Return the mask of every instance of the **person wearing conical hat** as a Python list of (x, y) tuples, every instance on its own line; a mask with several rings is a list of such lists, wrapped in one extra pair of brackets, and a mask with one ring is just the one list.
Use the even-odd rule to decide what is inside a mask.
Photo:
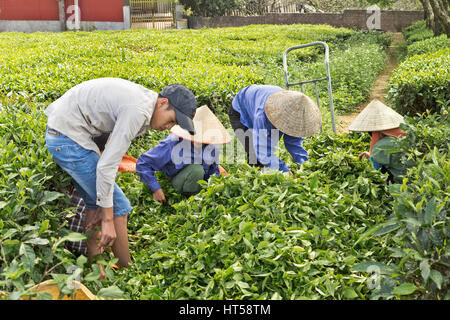
[(359, 155), (359, 160), (365, 159), (369, 159), (377, 170), (384, 172), (388, 172), (390, 182), (398, 183), (402, 183), (402, 177), (406, 172), (406, 168), (413, 164), (409, 163), (405, 166), (401, 161), (401, 154), (387, 151), (393, 149), (397, 149), (396, 140), (405, 136), (407, 133), (400, 129), (400, 124), (404, 122), (403, 117), (395, 111), (384, 104), (380, 101), (375, 99), (369, 103), (363, 111), (357, 116), (349, 127), (349, 131), (362, 132), (369, 132), (372, 137), (369, 152), (365, 151)]
[(303, 137), (312, 135), (321, 129), (322, 121), (319, 107), (306, 95), (300, 92), (282, 89), (281, 87), (268, 85), (250, 85), (239, 91), (234, 98), (228, 112), (231, 125), (239, 141), (244, 147), (247, 157), (247, 163), (252, 166), (264, 167), (291, 173), (286, 164), (275, 156), (274, 149), (282, 136), (287, 150), (291, 155), (295, 163), (300, 164), (308, 160), (308, 153), (303, 147)]
[(171, 180), (171, 184), (177, 191), (186, 196), (194, 195), (200, 191), (202, 187), (198, 183), (199, 180), (207, 180), (212, 175), (227, 174), (225, 170), (219, 165), (219, 152), (218, 145), (225, 144), (231, 142), (232, 138), (218, 119), (207, 106), (203, 106), (197, 109), (193, 120), (195, 131), (194, 135), (177, 125), (170, 130), (171, 133), (156, 146), (138, 157), (136, 165), (136, 170), (142, 182), (146, 184), (152, 192), (154, 200), (158, 201), (162, 203), (166, 201), (165, 195), (155, 175), (157, 171), (165, 173)]

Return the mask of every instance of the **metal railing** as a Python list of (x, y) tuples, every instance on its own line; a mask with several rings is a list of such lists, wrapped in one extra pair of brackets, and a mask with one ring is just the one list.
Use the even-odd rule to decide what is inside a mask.
[(276, 1), (257, 2), (259, 1), (253, 2), (249, 1), (247, 4), (240, 9), (229, 12), (228, 15), (246, 16), (251, 15), (264, 15), (270, 13), (298, 13), (302, 12), (303, 5), (298, 3), (293, 3), (293, 1), (287, 0), (280, 0)]
[(131, 28), (134, 29), (147, 29), (151, 28), (160, 29), (168, 29), (175, 28), (174, 9), (174, 0), (130, 0)]
[[(286, 88), (289, 89), (291, 86), (300, 85), (301, 92), (303, 92), (303, 84), (314, 83), (315, 85), (315, 92), (317, 104), (320, 108), (318, 87), (317, 83), (321, 81), (327, 81), (327, 85), (329, 100), (329, 105), (331, 114), (332, 128), (333, 132), (336, 133), (333, 102), (332, 94), (331, 79), (329, 65), (329, 49), (328, 45), (324, 42), (318, 42), (310, 43), (297, 46), (291, 47), (286, 50), (283, 55), (283, 67), (284, 71)], [(300, 81), (294, 83), (290, 83), (288, 78), (287, 59), (287, 55), (290, 51), (304, 48), (312, 46), (323, 46), (325, 50), (325, 58), (324, 60), (326, 76), (324, 78), (308, 80)]]

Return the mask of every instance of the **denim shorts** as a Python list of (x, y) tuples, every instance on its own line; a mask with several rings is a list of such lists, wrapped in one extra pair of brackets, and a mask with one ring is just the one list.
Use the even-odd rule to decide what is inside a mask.
[[(97, 164), (100, 157), (95, 151), (86, 149), (63, 134), (53, 129), (47, 128), (45, 138), (47, 147), (54, 161), (66, 172), (72, 177), (73, 183), (81, 198), (85, 201), (86, 209), (92, 210), (97, 209), (96, 200), (96, 174)], [(115, 217), (122, 216), (129, 213), (132, 209), (129, 201), (119, 186), (115, 182), (113, 194), (113, 209)]]

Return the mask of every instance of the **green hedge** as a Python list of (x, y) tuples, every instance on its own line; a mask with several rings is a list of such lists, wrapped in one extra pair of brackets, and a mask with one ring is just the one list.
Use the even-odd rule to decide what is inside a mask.
[(396, 295), (402, 295), (424, 299), (450, 299), (450, 249), (448, 240), (450, 236), (450, 217), (448, 213), (450, 209), (449, 195), (450, 189), (450, 163), (449, 158), (450, 136), (450, 128), (449, 105), (443, 105), (442, 114), (425, 113), (414, 117), (405, 117), (405, 123), (400, 126), (407, 134), (405, 138), (397, 141), (397, 151), (403, 152), (402, 161), (412, 161), (416, 164), (409, 169), (407, 175), (402, 184), (391, 185), (390, 190), (393, 197), (393, 215), (383, 223), (373, 229), (373, 238), (379, 241), (383, 239), (389, 239), (391, 263), (376, 265), (386, 271), (379, 279), (379, 288), (373, 292), (373, 297), (389, 299)]
[[(75, 265), (84, 285), (100, 296), (139, 299), (354, 299), (444, 298), (448, 284), (448, 216), (449, 168), (448, 164), (449, 130), (448, 108), (444, 111), (445, 117), (431, 114), (407, 119), (404, 129), (409, 133), (399, 147), (419, 165), (411, 170), (404, 185), (391, 188), (393, 196), (389, 194), (385, 176), (374, 169), (369, 161), (358, 161), (357, 155), (368, 148), (370, 139), (367, 134), (355, 133), (347, 135), (319, 135), (305, 139), (304, 143), (311, 159), (288, 177), (280, 173), (262, 174), (246, 165), (236, 164), (224, 165), (230, 174), (226, 177), (213, 177), (198, 196), (184, 199), (171, 188), (170, 182), (164, 175), (159, 177), (169, 201), (167, 205), (155, 204), (149, 191), (132, 172), (118, 174), (117, 183), (124, 189), (134, 208), (129, 223), (130, 241), (133, 262), (128, 269), (113, 272), (111, 266), (115, 261), (109, 251), (100, 258), (109, 278), (102, 281), (97, 265), (90, 265), (84, 256), (77, 257), (63, 248), (64, 241), (80, 239), (80, 235), (68, 233), (63, 217), (67, 210), (67, 203), (60, 192), (67, 188), (69, 180), (51, 159), (44, 145), (43, 132), (45, 125), (44, 104), (32, 102), (27, 97), (12, 95), (0, 99), (0, 129), (2, 149), (0, 179), (1, 192), (0, 239), (2, 253), (0, 265), (0, 291), (6, 291), (10, 300), (30, 293), (26, 290), (42, 280), (55, 279), (66, 294), (72, 292), (66, 283), (78, 275), (73, 272)], [(147, 134), (133, 142), (132, 155), (138, 155), (162, 139), (165, 133)], [(286, 150), (281, 149), (280, 157), (292, 165)], [(381, 287), (370, 287), (378, 280)], [(379, 270), (378, 278), (370, 270)], [(39, 299), (49, 298), (40, 294)]]
[[(360, 235), (384, 220), (393, 200), (388, 191), (385, 175), (373, 169), (369, 162), (358, 162), (357, 155), (369, 147), (368, 135), (320, 135), (304, 139), (311, 160), (296, 170), (294, 178), (278, 173), (263, 175), (243, 164), (224, 164), (228, 177), (213, 177), (198, 196), (185, 199), (175, 192), (164, 175), (158, 176), (168, 198), (167, 206), (156, 203), (147, 187), (132, 173), (120, 173), (116, 179), (135, 208), (129, 221), (130, 241), (130, 248), (134, 263), (128, 269), (113, 272), (111, 266), (115, 261), (109, 251), (99, 258), (109, 278), (101, 280), (97, 264), (90, 265), (85, 257), (77, 257), (63, 248), (63, 242), (83, 237), (68, 232), (63, 217), (69, 210), (63, 193), (71, 181), (52, 160), (44, 145), (45, 107), (72, 86), (84, 80), (102, 76), (116, 76), (132, 80), (157, 90), (172, 82), (181, 82), (192, 88), (201, 103), (208, 103), (221, 115), (237, 91), (251, 82), (283, 85), (281, 59), (283, 50), (289, 46), (320, 40), (330, 44), (334, 88), (339, 108), (356, 104), (370, 84), (371, 78), (384, 63), (383, 49), (388, 37), (377, 33), (356, 35), (355, 31), (324, 26), (255, 26), (209, 30), (99, 32), (88, 33), (30, 34), (0, 33), (0, 111), (0, 141), (2, 148), (0, 159), (0, 291), (6, 291), (10, 300), (29, 294), (28, 289), (42, 280), (55, 279), (66, 294), (72, 292), (65, 282), (79, 275), (83, 283), (99, 296), (141, 299), (220, 299), (279, 299), (366, 299), (370, 294), (366, 284), (368, 277), (355, 274), (351, 267), (367, 258), (384, 261), (388, 254), (384, 240), (379, 243), (358, 242)], [(318, 72), (323, 56), (320, 51), (310, 48), (292, 56), (295, 65)], [(158, 143), (168, 133), (152, 131), (133, 142), (129, 153), (136, 157)], [(281, 148), (280, 157), (292, 166), (292, 160), (285, 149)]]
[[(95, 293), (107, 297), (124, 297), (136, 299), (244, 299), (296, 299), (303, 298), (320, 299), (327, 298), (346, 299), (365, 298), (368, 292), (360, 277), (351, 272), (352, 265), (365, 258), (382, 259), (387, 253), (382, 245), (368, 244), (352, 247), (360, 234), (384, 219), (390, 202), (385, 176), (357, 159), (357, 155), (369, 146), (367, 136), (356, 134), (349, 136), (324, 135), (307, 139), (305, 143), (310, 151), (311, 161), (295, 171), (296, 179), (277, 173), (263, 175), (256, 170), (241, 164), (224, 164), (230, 176), (212, 178), (198, 196), (185, 199), (175, 192), (164, 175), (159, 177), (169, 201), (167, 205), (156, 204), (146, 186), (142, 184), (134, 173), (120, 173), (116, 182), (122, 187), (134, 208), (129, 221), (129, 232), (139, 238), (130, 238), (130, 248), (134, 263), (126, 270), (112, 271), (111, 265), (116, 261), (108, 251), (99, 260), (107, 272), (108, 279), (101, 280), (97, 264), (90, 265), (85, 257), (77, 257), (63, 248), (64, 241), (81, 239), (81, 235), (68, 233), (63, 217), (69, 210), (63, 194), (70, 180), (52, 160), (44, 144), (45, 117), (43, 111), (45, 104), (33, 102), (28, 98), (13, 94), (0, 100), (0, 130), (2, 153), (0, 160), (0, 192), (2, 196), (0, 219), (0, 241), (2, 253), (0, 265), (0, 290), (8, 293), (9, 300), (29, 294), (28, 289), (42, 280), (55, 279), (66, 294), (71, 292), (66, 282), (77, 276), (73, 271), (75, 265), (83, 283)], [(131, 154), (137, 156), (159, 142), (165, 133), (151, 132), (133, 142)], [(293, 165), (284, 149), (281, 157)], [(40, 294), (39, 299), (49, 298)]]
[(441, 108), (438, 101), (448, 101), (450, 98), (450, 48), (448, 48), (425, 54), (415, 55), (407, 58), (394, 72), (390, 80), (388, 96), (396, 110), (402, 114), (413, 115), (430, 110), (433, 112), (439, 112)]
[[(246, 27), (194, 30), (137, 30), (121, 32), (69, 32), (57, 34), (43, 33), (28, 34), (0, 33), (0, 94), (24, 92), (36, 101), (53, 101), (74, 85), (93, 78), (104, 77), (119, 77), (133, 81), (158, 91), (169, 83), (180, 83), (189, 87), (196, 95), (200, 104), (206, 104), (219, 114), (224, 113), (236, 93), (249, 84), (271, 84), (285, 86), (282, 64), (283, 51), (292, 46), (319, 41), (328, 43), (330, 51), (333, 91), (336, 96), (336, 110), (346, 111), (353, 109), (367, 97), (368, 88), (373, 83), (375, 74), (384, 67), (385, 47), (391, 36), (376, 32), (366, 33), (323, 25), (291, 25), (285, 26), (259, 25)], [(290, 66), (308, 71), (312, 67), (317, 69), (315, 76), (323, 76), (323, 69), (322, 49), (310, 47), (290, 54)], [(321, 91), (326, 100), (326, 86)], [(302, 73), (309, 78), (313, 74)], [(363, 46), (364, 52), (357, 52)]]
[(408, 45), (409, 45), (415, 42), (420, 41), (434, 37), (434, 32), (426, 27), (426, 22), (425, 20), (421, 20), (414, 23), (410, 26), (402, 30), (403, 35)]
[(439, 36), (416, 42), (409, 46), (408, 45), (407, 53), (409, 57), (414, 55), (428, 53), (440, 50), (441, 49), (450, 48), (450, 39), (444, 34)]
[(435, 37), (431, 30), (427, 29), (425, 21), (423, 20), (415, 23), (403, 30), (403, 34), (407, 44), (407, 54), (405, 59), (393, 73), (389, 83), (388, 97), (391, 101), (395, 109), (402, 114), (413, 116), (424, 112), (428, 110), (432, 112), (441, 112), (441, 107), (440, 103), (446, 103), (450, 98), (450, 42), (446, 35)]
[[(252, 83), (264, 83), (265, 72), (275, 72), (274, 67), (281, 69), (282, 51), (290, 46), (315, 41), (337, 41), (346, 35), (355, 32), (348, 29), (338, 29), (327, 26), (274, 26), (266, 25), (258, 27), (230, 28), (202, 30), (139, 30), (120, 32), (69, 32), (57, 34), (45, 33), (28, 34), (8, 33), (0, 34), (0, 93), (17, 92), (25, 92), (36, 101), (53, 101), (74, 85), (89, 79), (101, 77), (118, 77), (128, 79), (158, 91), (170, 83), (181, 83), (189, 87), (198, 97), (200, 103), (219, 108), (230, 103), (233, 96), (242, 88)], [(314, 54), (313, 50), (305, 50), (296, 57)]]

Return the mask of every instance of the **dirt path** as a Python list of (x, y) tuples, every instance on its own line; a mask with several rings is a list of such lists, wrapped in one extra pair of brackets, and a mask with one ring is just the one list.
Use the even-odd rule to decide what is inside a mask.
[(397, 67), (397, 63), (395, 58), (394, 53), (398, 45), (404, 41), (403, 37), (401, 33), (393, 33), (391, 46), (387, 48), (388, 62), (386, 67), (377, 77), (373, 87), (370, 92), (370, 97), (368, 101), (363, 104), (359, 106), (351, 113), (343, 115), (337, 116), (336, 126), (338, 134), (348, 133), (348, 127), (360, 112), (366, 107), (368, 103), (374, 99), (378, 99), (384, 103), (385, 101), (385, 97), (387, 94), (387, 89), (389, 80), (393, 71)]

